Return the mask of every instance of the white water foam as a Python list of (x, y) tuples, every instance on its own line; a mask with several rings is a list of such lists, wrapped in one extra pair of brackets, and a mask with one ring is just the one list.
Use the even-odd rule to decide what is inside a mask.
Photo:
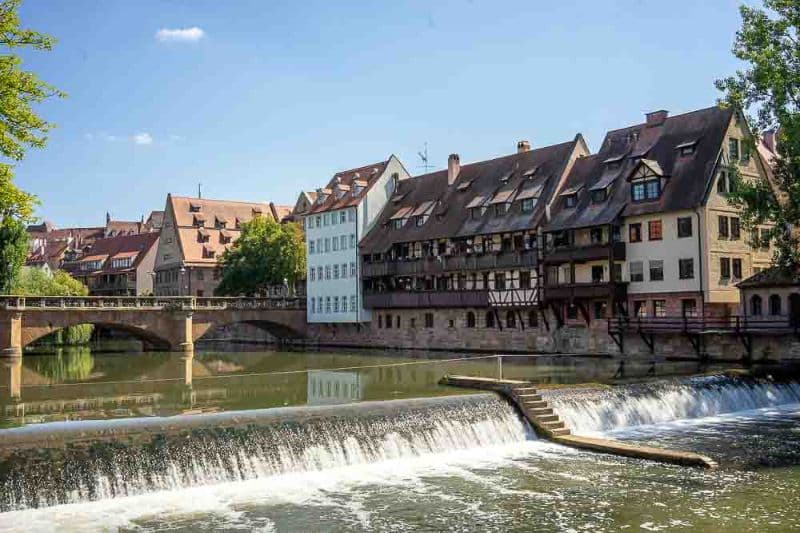
[(667, 423), (680, 420), (705, 418), (728, 413), (733, 413), (800, 402), (800, 384), (790, 383), (748, 382), (715, 377), (675, 383), (666, 383), (627, 387), (606, 391), (599, 391), (583, 397), (562, 396), (550, 400), (557, 412), (573, 432), (581, 434), (596, 434), (631, 427)]

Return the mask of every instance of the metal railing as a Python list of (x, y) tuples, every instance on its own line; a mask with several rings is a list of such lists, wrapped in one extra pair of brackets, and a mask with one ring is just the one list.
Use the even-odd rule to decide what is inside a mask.
[(241, 310), (306, 309), (306, 298), (294, 297), (203, 297), (181, 296), (172, 297), (156, 296), (25, 296), (3, 295), (0, 299), (0, 309), (11, 310), (32, 309), (36, 310), (81, 309), (133, 309), (156, 310), (224, 310), (228, 309)]
[(652, 334), (667, 333), (703, 334), (724, 333), (744, 334), (751, 333), (791, 333), (800, 334), (800, 320), (785, 315), (760, 317), (756, 316), (741, 316), (737, 315), (728, 317), (678, 316), (650, 317), (630, 317), (618, 316), (608, 318), (608, 324), (609, 332), (618, 332), (625, 331)]

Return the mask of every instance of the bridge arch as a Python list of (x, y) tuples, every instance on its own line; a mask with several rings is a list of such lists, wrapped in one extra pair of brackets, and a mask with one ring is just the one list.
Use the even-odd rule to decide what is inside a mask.
[(144, 343), (147, 348), (162, 350), (167, 350), (171, 348), (170, 341), (157, 333), (137, 325), (126, 323), (122, 323), (103, 321), (95, 321), (77, 320), (73, 323), (61, 324), (55, 324), (51, 323), (32, 326), (23, 326), (22, 333), (22, 342), (21, 347), (24, 348), (51, 334), (65, 329), (69, 327), (87, 324), (99, 327), (125, 332)]

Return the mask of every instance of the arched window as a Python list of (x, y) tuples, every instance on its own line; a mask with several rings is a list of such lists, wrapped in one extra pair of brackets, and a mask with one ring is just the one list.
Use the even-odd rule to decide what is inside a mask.
[(467, 313), (466, 319), (467, 327), (470, 328), (475, 328), (476, 324), (476, 318), (474, 312), (471, 311)]
[(769, 299), (769, 303), (770, 315), (781, 315), (782, 309), (781, 310), (782, 305), (781, 298), (778, 294), (772, 294)]
[(532, 310), (528, 312), (528, 323), (529, 327), (533, 328), (538, 327), (538, 315), (536, 310)]
[(751, 298), (751, 315), (756, 316), (762, 316), (762, 298), (758, 295), (753, 295)]
[(514, 312), (515, 311), (507, 311), (506, 316), (506, 324), (509, 329), (512, 329), (516, 328), (516, 316)]
[(485, 319), (485, 323), (487, 328), (494, 328), (495, 326), (494, 314), (491, 311), (486, 313)]

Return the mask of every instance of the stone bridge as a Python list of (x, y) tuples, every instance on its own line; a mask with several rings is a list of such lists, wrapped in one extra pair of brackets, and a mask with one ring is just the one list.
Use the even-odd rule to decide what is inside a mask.
[(46, 335), (67, 327), (82, 324), (91, 324), (126, 331), (144, 341), (149, 348), (165, 350), (192, 352), (196, 341), (212, 328), (237, 323), (249, 323), (265, 329), (279, 339), (297, 339), (306, 337), (307, 328), (304, 298), (294, 298), (118, 297), (34, 297), (0, 296), (0, 355), (21, 356), (24, 347)]

